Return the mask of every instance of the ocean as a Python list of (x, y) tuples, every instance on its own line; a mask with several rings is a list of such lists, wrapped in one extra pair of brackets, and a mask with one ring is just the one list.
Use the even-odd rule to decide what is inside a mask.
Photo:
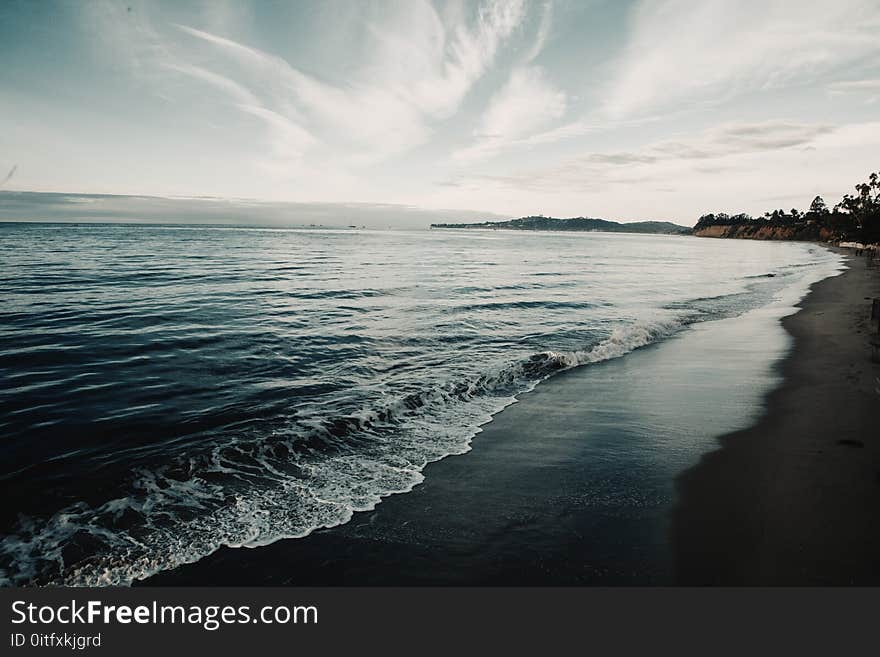
[[(780, 305), (790, 309), (814, 282), (840, 270), (841, 257), (815, 244), (624, 234), (485, 231), (391, 231), (111, 224), (21, 224), (0, 224), (0, 379), (0, 450), (6, 502), (0, 512), (0, 578), (4, 584), (124, 585), (202, 559), (222, 547), (259, 546), (347, 523), (355, 512), (372, 510), (387, 495), (405, 493), (423, 481), (426, 464), (468, 451), (492, 416), (559, 372), (618, 358), (699, 325)], [(635, 405), (615, 405), (609, 426), (645, 431)], [(622, 398), (632, 385), (627, 380), (606, 383), (605, 398)], [(590, 458), (627, 459), (623, 451)]]

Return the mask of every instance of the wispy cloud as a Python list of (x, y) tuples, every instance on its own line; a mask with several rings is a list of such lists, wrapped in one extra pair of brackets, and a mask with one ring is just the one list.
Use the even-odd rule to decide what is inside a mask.
[(17, 165), (13, 165), (13, 166), (5, 177), (0, 183), (0, 187), (4, 186), (8, 182), (12, 179), (16, 172), (18, 167)]
[[(242, 113), (261, 121), (272, 160), (265, 162), (266, 168), (280, 173), (290, 164), (292, 173), (303, 172), (295, 167), (308, 155), (317, 169), (322, 159), (336, 168), (364, 166), (405, 152), (428, 141), (435, 123), (455, 113), (474, 84), (490, 69), (502, 45), (523, 22), (527, 9), (523, 0), (486, 0), (472, 9), (451, 7), (441, 14), (429, 1), (406, 2), (370, 21), (362, 48), (361, 63), (343, 81), (329, 82), (301, 70), (282, 57), (249, 44), (190, 25), (151, 20), (149, 6), (140, 7), (134, 16), (120, 13), (119, 6), (101, 5), (101, 11), (92, 11), (98, 30), (129, 58), (132, 70), (149, 82), (161, 81), (162, 75), (183, 76), (212, 88)], [(173, 98), (173, 90), (161, 89), (162, 97)]]
[[(539, 170), (532, 169), (513, 174), (481, 176), (470, 179), (475, 185), (487, 180), (516, 189), (528, 188), (545, 190), (571, 188), (598, 189), (617, 184), (626, 184), (658, 178), (668, 172), (663, 166), (672, 163), (679, 164), (697, 161), (702, 169), (720, 170), (718, 162), (732, 156), (765, 152), (807, 146), (820, 137), (834, 132), (833, 126), (822, 124), (808, 124), (786, 121), (767, 121), (754, 123), (737, 122), (717, 126), (693, 137), (658, 141), (637, 150), (596, 152), (570, 159), (551, 167)], [(707, 166), (708, 161), (716, 162), (713, 166)]]
[[(253, 84), (269, 92), (274, 102), (283, 107), (295, 107), (307, 120), (301, 129), (311, 131), (313, 143), (323, 143), (340, 148), (342, 159), (357, 163), (366, 163), (405, 151), (424, 142), (430, 133), (430, 120), (445, 117), (456, 110), (471, 87), (486, 71), (494, 59), (500, 45), (523, 19), (525, 6), (520, 2), (495, 1), (479, 6), (472, 25), (461, 15), (450, 24), (445, 23), (430, 3), (410, 3), (407, 10), (388, 19), (387, 24), (372, 24), (370, 31), (369, 55), (363, 69), (343, 86), (323, 82), (299, 70), (281, 58), (253, 47), (185, 25), (176, 26), (189, 35), (212, 45), (235, 62)], [(194, 71), (215, 86), (225, 85), (228, 92), (240, 95), (242, 85), (205, 76), (204, 71)], [(277, 108), (265, 107), (258, 113), (264, 116), (270, 108), (275, 119), (286, 114)]]
[[(623, 48), (611, 67), (612, 74), (597, 106), (564, 124), (508, 139), (483, 140), (454, 154), (458, 161), (484, 160), (518, 148), (529, 148), (580, 138), (587, 135), (659, 121), (729, 101), (746, 92), (852, 75), (853, 68), (870, 70), (880, 56), (880, 41), (875, 36), (880, 25), (880, 16), (871, 0), (842, 0), (838, 3), (797, 3), (792, 0), (771, 0), (759, 3), (731, 3), (724, 0), (642, 0), (633, 7)], [(827, 82), (830, 93), (872, 93), (880, 89), (876, 78)], [(538, 53), (546, 40), (553, 8), (548, 4), (536, 45)]]
[(737, 3), (720, 0), (689, 2), (678, 0), (643, 0), (632, 11), (629, 40), (601, 109), (610, 117), (655, 111), (696, 99), (722, 99), (743, 91), (778, 86), (846, 73), (847, 67), (880, 55), (880, 41), (876, 38), (880, 21), (874, 0), (841, 0), (837, 2), (796, 2), (792, 0), (773, 0)]
[(830, 84), (828, 88), (833, 91), (848, 92), (859, 92), (863, 91), (870, 92), (880, 91), (880, 79), (865, 79), (861, 80), (850, 80), (834, 82)]
[(480, 136), (488, 138), (515, 139), (531, 133), (550, 122), (556, 121), (564, 112), (566, 105), (566, 96), (549, 81), (543, 69), (534, 66), (514, 69), (507, 83), (491, 101), (484, 116)]
[(829, 84), (827, 88), (829, 93), (834, 96), (847, 95), (856, 95), (860, 96), (868, 103), (874, 103), (880, 100), (880, 79), (875, 78), (873, 79), (865, 79), (837, 81)]
[(705, 132), (701, 138), (694, 141), (664, 141), (646, 149), (661, 156), (685, 159), (703, 159), (724, 157), (728, 155), (782, 149), (806, 145), (822, 135), (828, 134), (834, 131), (833, 126), (825, 124), (807, 124), (788, 121), (775, 120), (753, 123), (734, 123), (723, 125)]
[(493, 63), (503, 43), (510, 38), (526, 17), (527, 9), (524, 0), (489, 0), (480, 4), (472, 11), (453, 5), (441, 16), (431, 3), (425, 2), (406, 3), (409, 10), (397, 14), (384, 25), (373, 25), (370, 32), (375, 40), (371, 47), (368, 79), (406, 100), (424, 113), (434, 117), (444, 117), (454, 113), (475, 82), (482, 77)]
[(196, 65), (180, 63), (168, 63), (162, 62), (158, 64), (171, 71), (194, 78), (211, 86), (227, 95), (238, 104), (249, 106), (259, 105), (261, 103), (254, 94), (242, 85), (227, 77)]
[(564, 115), (567, 107), (567, 94), (550, 81), (544, 68), (532, 64), (545, 47), (553, 25), (553, 4), (551, 0), (547, 0), (541, 4), (537, 28), (529, 46), (520, 63), (512, 68), (505, 84), (492, 96), (481, 118), (479, 127), (474, 131), (475, 143), (453, 153), (453, 159), (459, 162), (474, 162), (493, 157), (502, 151), (520, 144), (526, 139), (554, 124)]
[(555, 122), (565, 113), (567, 103), (566, 94), (551, 83), (542, 68), (535, 66), (524, 66), (513, 70), (507, 82), (491, 99), (475, 134), (477, 141), (474, 145), (456, 152), (453, 157), (462, 161), (474, 161), (494, 155), (498, 150), (529, 136)]
[(524, 58), (526, 64), (530, 63), (540, 55), (544, 48), (550, 35), (553, 24), (553, 20), (554, 6), (552, 0), (546, 0), (543, 4), (541, 10), (541, 16), (536, 35)]

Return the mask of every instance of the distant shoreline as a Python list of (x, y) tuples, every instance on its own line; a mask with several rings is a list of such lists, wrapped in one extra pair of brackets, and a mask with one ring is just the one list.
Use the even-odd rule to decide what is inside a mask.
[(505, 221), (488, 221), (473, 223), (432, 223), (430, 229), (472, 230), (477, 229), (527, 231), (576, 232), (620, 232), (640, 234), (663, 234), (686, 235), (692, 234), (691, 228), (665, 221), (644, 221), (624, 223), (588, 217), (556, 218), (539, 215), (518, 218)]
[(648, 235), (660, 237), (695, 237), (690, 233), (653, 233), (633, 231), (619, 230), (610, 231), (601, 229), (579, 230), (530, 229), (520, 229), (503, 227), (497, 228), (487, 228), (477, 227), (464, 229), (442, 228), (433, 227), (429, 230), (449, 230), (455, 232), (499, 232), (516, 233), (539, 234), (552, 234), (557, 235), (561, 233), (578, 234), (595, 234), (608, 235), (613, 234), (622, 235)]

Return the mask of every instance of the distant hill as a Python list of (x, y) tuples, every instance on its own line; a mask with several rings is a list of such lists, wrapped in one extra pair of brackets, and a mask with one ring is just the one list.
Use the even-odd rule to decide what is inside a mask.
[(494, 229), (534, 231), (538, 230), (549, 231), (589, 231), (664, 234), (679, 235), (691, 234), (692, 229), (669, 222), (659, 221), (645, 221), (630, 223), (624, 223), (588, 217), (564, 218), (558, 218), (539, 216), (530, 216), (504, 221), (487, 221), (480, 223), (443, 223), (431, 224), (431, 228), (458, 229)]

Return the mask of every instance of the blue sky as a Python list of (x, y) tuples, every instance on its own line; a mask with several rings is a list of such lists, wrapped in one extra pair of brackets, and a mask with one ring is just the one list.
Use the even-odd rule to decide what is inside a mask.
[(880, 9), (875, 0), (724, 2), (718, 0), (626, 2), (573, 1), (393, 2), (31, 2), (5, 0), (0, 6), (0, 175), (3, 190), (242, 199), (367, 208), (403, 206), (428, 209), (400, 221), (418, 226), (436, 209), (465, 210), (514, 216), (537, 213), (565, 216), (587, 215), (621, 220), (668, 219), (690, 225), (707, 210), (762, 212), (775, 207), (805, 207), (816, 193), (833, 202), (880, 165)]

